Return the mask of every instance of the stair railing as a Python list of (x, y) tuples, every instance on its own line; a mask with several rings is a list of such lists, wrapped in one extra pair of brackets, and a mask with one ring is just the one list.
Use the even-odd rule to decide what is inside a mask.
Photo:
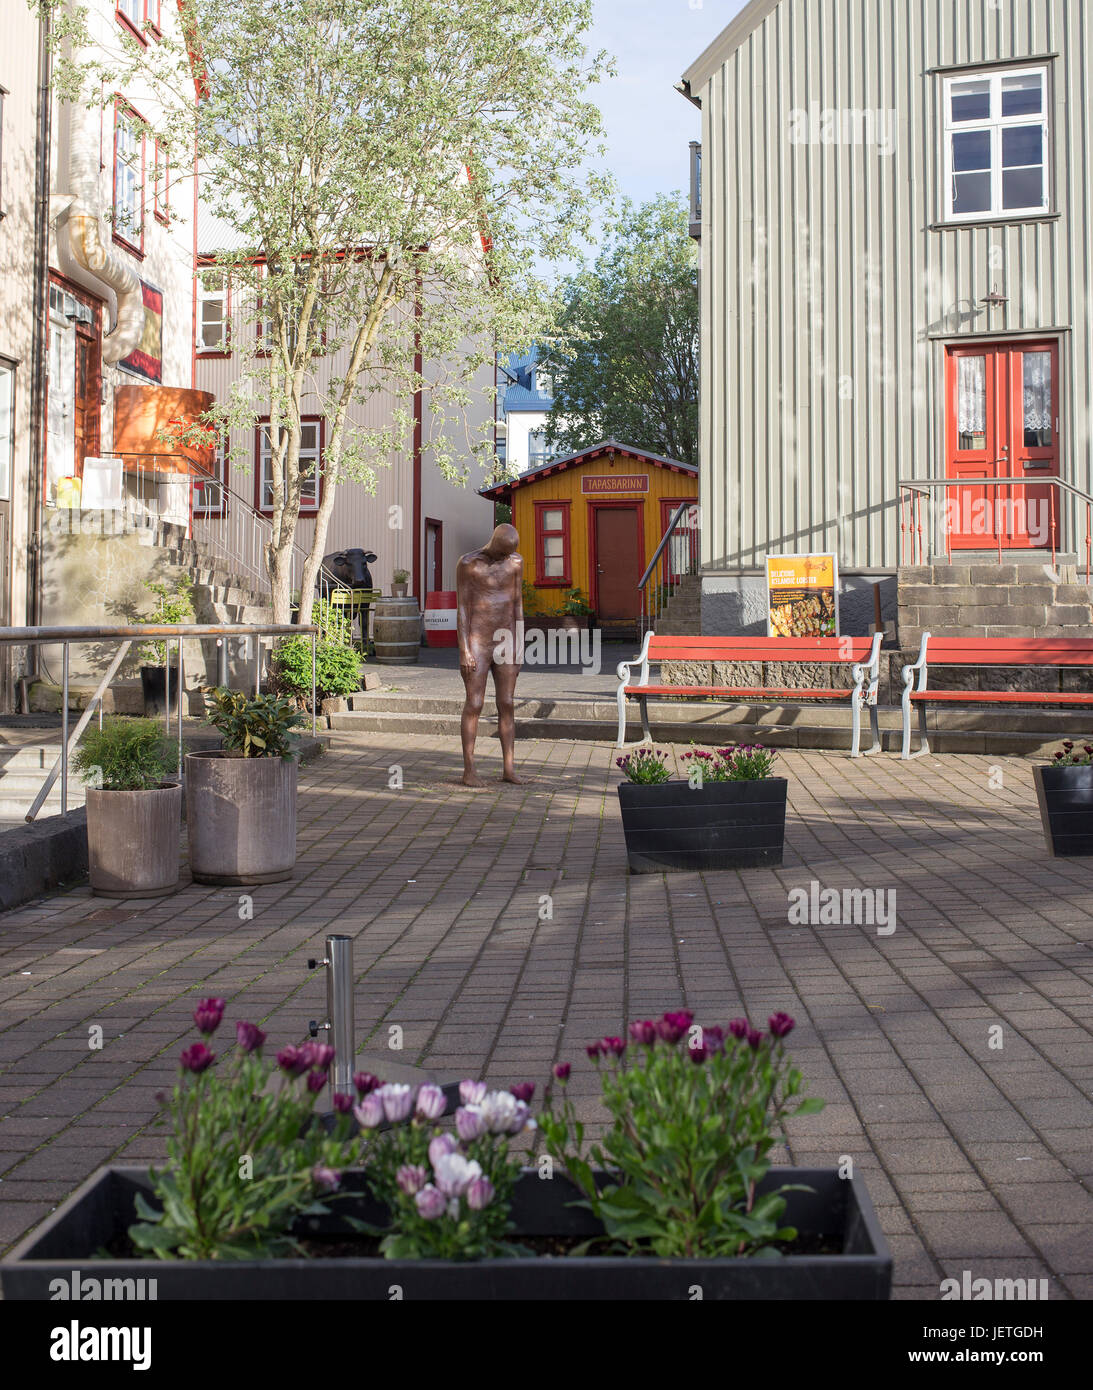
[(645, 633), (654, 630), (682, 579), (699, 573), (699, 546), (698, 503), (686, 500), (676, 508), (650, 562), (638, 583), (641, 595), (640, 638), (644, 639)]

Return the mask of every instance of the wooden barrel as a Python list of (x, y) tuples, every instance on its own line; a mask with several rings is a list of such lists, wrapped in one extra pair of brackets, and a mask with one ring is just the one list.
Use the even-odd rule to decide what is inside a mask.
[(384, 664), (410, 664), (418, 661), (421, 641), (421, 616), (417, 599), (413, 597), (382, 597), (375, 602), (373, 609), (373, 639), (376, 662)]

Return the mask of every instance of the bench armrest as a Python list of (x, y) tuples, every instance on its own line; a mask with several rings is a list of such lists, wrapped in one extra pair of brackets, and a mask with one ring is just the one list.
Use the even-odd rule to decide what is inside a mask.
[[(927, 654), (928, 642), (931, 634), (925, 631), (922, 636), (919, 655), (915, 663), (903, 666), (902, 677), (905, 690), (915, 689), (921, 691), (926, 688), (927, 674)], [(915, 672), (918, 672), (918, 681), (915, 685)]]
[(878, 693), (880, 672), (880, 652), (883, 634), (877, 631), (874, 635), (870, 652), (865, 662), (853, 664), (851, 673), (853, 682), (856, 688), (861, 688), (868, 679), (868, 686), (864, 693), (867, 702), (875, 702)]
[(627, 685), (633, 683), (630, 678), (631, 672), (634, 667), (640, 665), (641, 669), (639, 678), (636, 684), (643, 685), (648, 685), (650, 677), (649, 662), (649, 648), (653, 634), (650, 630), (645, 635), (643, 646), (637, 657), (632, 662), (620, 662), (617, 667), (616, 674), (620, 681)]

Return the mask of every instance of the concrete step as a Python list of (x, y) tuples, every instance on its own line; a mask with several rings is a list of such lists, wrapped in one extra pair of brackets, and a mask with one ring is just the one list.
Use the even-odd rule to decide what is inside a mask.
[[(10, 747), (0, 746), (0, 820), (12, 820), (21, 822), (40, 789), (49, 770), (60, 754), (60, 743), (31, 743)], [(85, 803), (85, 788), (75, 773), (70, 773), (68, 789), (68, 808), (72, 809)], [(59, 776), (39, 814), (41, 816), (60, 814), (61, 804)]]

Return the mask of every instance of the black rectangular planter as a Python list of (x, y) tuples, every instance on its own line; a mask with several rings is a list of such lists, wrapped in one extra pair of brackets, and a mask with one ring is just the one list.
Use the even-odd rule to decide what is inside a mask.
[[(843, 1253), (793, 1255), (772, 1259), (685, 1260), (610, 1256), (509, 1258), (461, 1263), (436, 1260), (391, 1260), (362, 1257), (246, 1261), (102, 1260), (92, 1254), (122, 1235), (135, 1219), (135, 1194), (151, 1192), (147, 1172), (136, 1167), (101, 1168), (0, 1263), (0, 1287), (5, 1301), (50, 1300), (53, 1280), (70, 1289), (75, 1271), (84, 1279), (113, 1280), (155, 1279), (158, 1300), (388, 1300), (396, 1284), (405, 1299), (482, 1300), (679, 1300), (888, 1299), (891, 1285), (891, 1258), (861, 1177), (843, 1180), (831, 1169), (778, 1169), (769, 1173), (759, 1192), (788, 1183), (803, 1183), (812, 1191), (788, 1193), (786, 1220), (806, 1236), (827, 1236)], [(588, 1211), (569, 1206), (580, 1194), (563, 1176), (547, 1181), (528, 1169), (516, 1184), (513, 1211), (518, 1236), (590, 1236), (601, 1229)], [(359, 1174), (346, 1174), (344, 1187), (359, 1194), (341, 1204), (342, 1211), (368, 1222), (383, 1225), (386, 1213), (363, 1190)], [(334, 1215), (302, 1220), (297, 1233), (313, 1238), (344, 1238), (348, 1232), (343, 1220)]]
[(1047, 849), (1053, 857), (1093, 856), (1093, 766), (1055, 766), (1049, 765), (1034, 765), (1033, 772)]
[(623, 781), (618, 789), (630, 873), (656, 873), (675, 870), (715, 870), (751, 867), (776, 867), (782, 865), (788, 780), (776, 777), (750, 781), (708, 782), (698, 789), (681, 780), (648, 786)]

